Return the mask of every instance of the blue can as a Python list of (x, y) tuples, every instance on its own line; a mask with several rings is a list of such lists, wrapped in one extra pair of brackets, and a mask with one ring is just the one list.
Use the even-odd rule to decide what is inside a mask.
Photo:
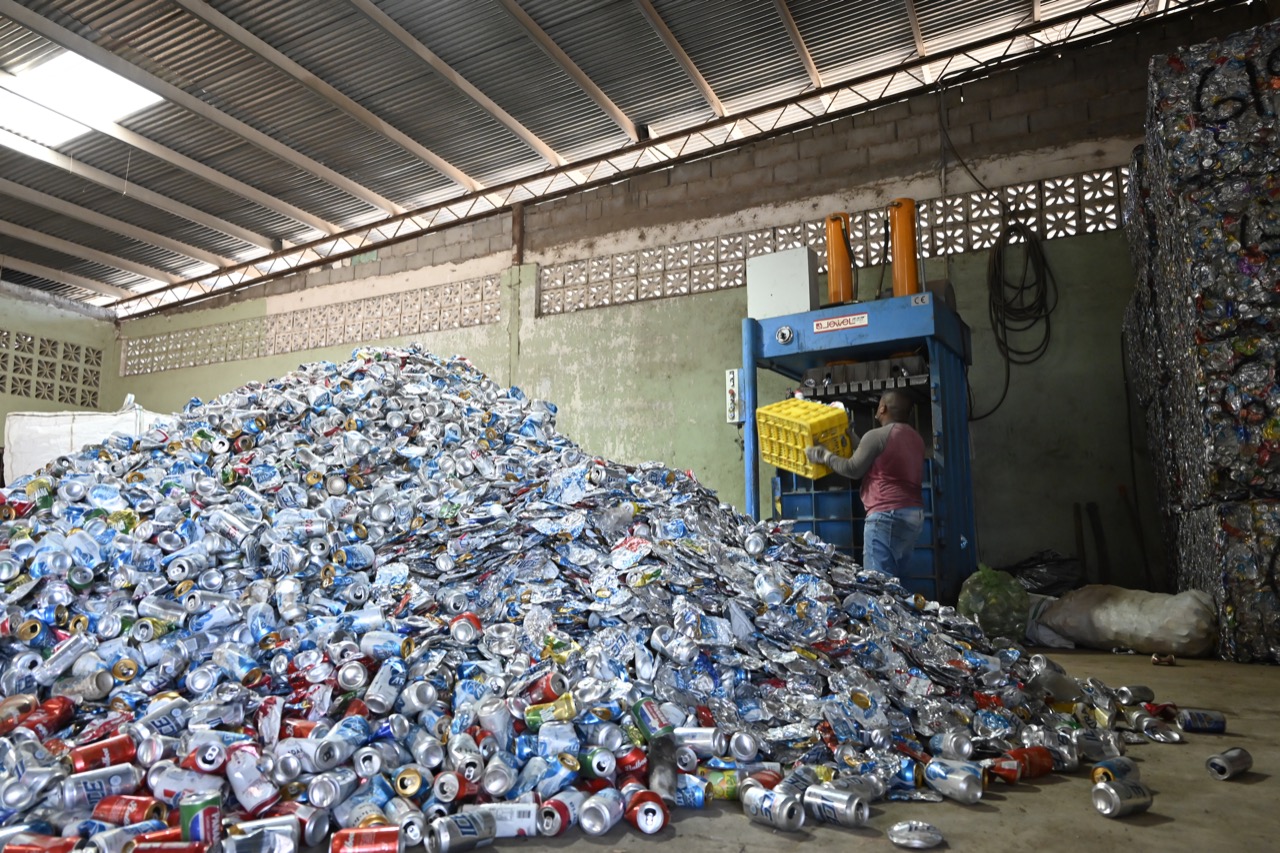
[(514, 738), (512, 746), (513, 752), (518, 763), (521, 767), (532, 757), (539, 754), (538, 747), (538, 735), (531, 733), (523, 733)]
[(676, 807), (700, 809), (706, 807), (706, 792), (708, 784), (706, 780), (694, 774), (680, 773), (676, 777), (675, 803)]
[(557, 793), (571, 785), (578, 778), (578, 764), (575, 756), (561, 754), (566, 760), (562, 761), (560, 757), (547, 759), (548, 768), (534, 788), (542, 800), (548, 800)]

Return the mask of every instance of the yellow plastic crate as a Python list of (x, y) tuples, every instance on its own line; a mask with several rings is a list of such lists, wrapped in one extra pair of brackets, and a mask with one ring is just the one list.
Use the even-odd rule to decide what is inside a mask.
[(845, 457), (850, 456), (850, 442), (847, 434), (848, 418), (845, 410), (802, 399), (792, 398), (757, 409), (756, 417), (761, 457), (765, 462), (814, 480), (819, 479), (832, 472), (827, 466), (810, 463), (805, 452), (808, 447), (819, 444), (836, 454)]

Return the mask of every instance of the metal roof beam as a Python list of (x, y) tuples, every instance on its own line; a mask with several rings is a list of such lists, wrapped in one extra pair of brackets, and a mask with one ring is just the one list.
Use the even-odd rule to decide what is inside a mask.
[(77, 257), (137, 275), (143, 278), (162, 284), (175, 284), (183, 281), (182, 277), (114, 255), (99, 251), (83, 245), (0, 219), (0, 234), (58, 251), (73, 257)]
[(650, 0), (635, 0), (636, 4), (651, 26), (664, 43), (716, 115), (721, 118), (726, 115), (725, 109), (707, 81), (698, 70), (685, 50), (653, 6)]
[(567, 160), (513, 116), (486, 95), (370, 0), (347, 0), (378, 27), (428, 65), (441, 77), (468, 98), (472, 100), (521, 139), (540, 156), (553, 166), (567, 165)]
[(914, 0), (904, 0), (915, 45), (918, 56), (923, 57), (927, 56), (927, 52)]
[(94, 183), (196, 224), (224, 234), (268, 251), (275, 251), (278, 247), (274, 240), (192, 207), (74, 159), (53, 149), (0, 128), (0, 146), (4, 147), (86, 179)]
[(388, 139), (441, 174), (469, 191), (475, 191), (484, 187), (481, 183), (333, 86), (212, 7), (202, 0), (173, 0), (176, 4), (214, 28), (239, 45), (283, 71), (326, 101), (359, 123)]
[(640, 141), (639, 133), (636, 125), (587, 75), (532, 18), (515, 0), (497, 0), (503, 7), (526, 31), (530, 36), (578, 85), (591, 98), (604, 110), (623, 131), (633, 143)]
[(297, 168), (307, 172), (382, 211), (397, 215), (406, 211), (401, 206), (292, 148), (267, 134), (223, 112), (181, 88), (161, 79), (108, 50), (58, 25), (12, 0), (0, 0), (0, 14), (45, 38), (106, 68), (138, 85), (224, 129)]
[(120, 299), (129, 299), (140, 295), (133, 292), (110, 284), (5, 255), (0, 255), (0, 271), (6, 268), (91, 292)]
[(220, 256), (151, 231), (119, 220), (0, 177), (0, 192), (30, 203), (126, 237), (156, 246), (179, 255), (217, 267), (232, 266), (237, 261)]
[[(40, 104), (45, 108), (128, 145), (282, 216), (326, 234), (335, 234), (342, 230), (339, 226), (280, 200), (271, 195), (160, 144), (117, 123), (103, 120), (77, 112), (65, 111), (65, 107)], [(16, 78), (8, 72), (0, 68), (0, 87), (6, 87), (5, 82)]]
[(814, 86), (819, 88), (823, 85), (820, 74), (785, 0), (775, 0), (775, 5), (795, 49), (804, 65), (810, 79)]

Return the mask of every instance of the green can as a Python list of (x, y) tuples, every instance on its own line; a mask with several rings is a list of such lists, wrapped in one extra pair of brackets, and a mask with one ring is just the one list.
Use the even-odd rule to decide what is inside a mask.
[(220, 792), (214, 792), (192, 792), (182, 795), (178, 801), (181, 834), (184, 841), (197, 841), (207, 843), (214, 848), (222, 838), (222, 798)]
[(726, 800), (735, 800), (739, 798), (739, 774), (737, 770), (700, 770), (698, 774), (708, 782), (706, 794), (713, 799)]
[(655, 738), (673, 733), (674, 727), (662, 712), (657, 700), (651, 697), (639, 699), (631, 708), (631, 715), (646, 741), (651, 741)]

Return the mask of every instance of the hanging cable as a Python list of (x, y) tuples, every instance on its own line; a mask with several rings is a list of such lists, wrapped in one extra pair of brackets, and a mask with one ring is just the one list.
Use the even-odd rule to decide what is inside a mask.
[[(1051, 317), (1057, 305), (1058, 296), (1056, 280), (1045, 258), (1040, 240), (1030, 228), (1023, 223), (1014, 221), (1005, 224), (999, 237), (990, 250), (988, 268), (988, 305), (989, 321), (1003, 366), (1003, 388), (999, 399), (986, 413), (970, 416), (973, 421), (985, 419), (995, 413), (1007, 398), (1013, 365), (1023, 366), (1033, 364), (1043, 358), (1049, 347), (1052, 332)], [(1009, 251), (1016, 237), (1024, 246), (1020, 271), (1015, 278), (1010, 276)]]
[[(1008, 396), (1012, 365), (1030, 365), (1041, 359), (1047, 351), (1051, 338), (1051, 316), (1057, 305), (1058, 293), (1056, 280), (1044, 254), (1041, 240), (1029, 226), (1013, 218), (1005, 199), (985, 185), (977, 176), (955, 146), (949, 135), (943, 101), (944, 88), (940, 79), (938, 90), (939, 129), (943, 142), (972, 181), (1000, 204), (1002, 231), (989, 251), (987, 284), (989, 320), (1003, 367), (1003, 385), (999, 400), (985, 413), (974, 416), (974, 401), (971, 383), (968, 388), (970, 420), (977, 421), (989, 417), (999, 409)], [(1020, 273), (1015, 281), (1010, 279), (1009, 249), (1018, 243), (1024, 246)], [(1039, 334), (1029, 346), (1017, 335)]]

